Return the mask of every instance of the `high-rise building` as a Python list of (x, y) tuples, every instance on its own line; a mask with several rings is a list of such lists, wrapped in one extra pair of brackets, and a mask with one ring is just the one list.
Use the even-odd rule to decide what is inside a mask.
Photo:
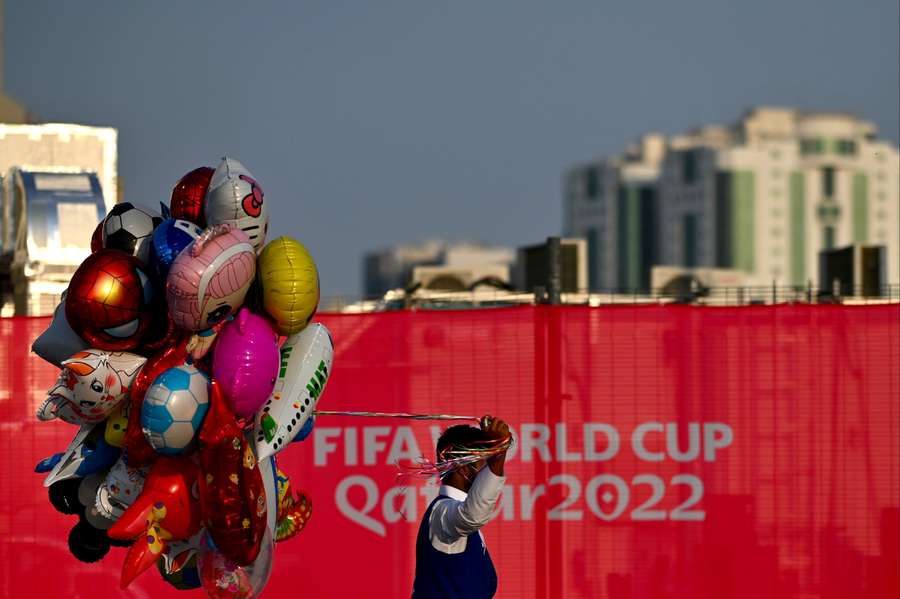
[(587, 242), (589, 288), (628, 291), (648, 288), (650, 268), (659, 262), (659, 178), (662, 161), (665, 155), (665, 138), (660, 135), (646, 135), (637, 145), (627, 148), (622, 155), (577, 166), (564, 176), (564, 236), (585, 238)]
[(592, 288), (645, 289), (653, 264), (726, 268), (742, 271), (759, 283), (802, 286), (818, 283), (818, 251), (853, 244), (884, 245), (888, 283), (900, 283), (900, 156), (894, 143), (877, 138), (875, 125), (849, 114), (762, 107), (751, 110), (731, 127), (709, 126), (667, 139), (647, 135), (639, 146), (618, 156), (575, 167), (566, 174), (564, 185), (564, 234), (588, 239)]

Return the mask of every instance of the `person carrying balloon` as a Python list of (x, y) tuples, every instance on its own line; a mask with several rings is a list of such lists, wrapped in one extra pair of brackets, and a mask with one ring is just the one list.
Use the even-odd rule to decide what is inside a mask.
[(412, 599), (450, 598), (485, 599), (495, 596), (498, 582), (495, 569), (480, 529), (491, 520), (505, 480), (504, 467), (506, 452), (512, 443), (508, 425), (501, 419), (485, 416), (480, 421), (481, 428), (465, 425), (453, 426), (444, 431), (437, 443), (434, 473), (442, 475), (438, 496), (427, 509), (420, 524), (416, 542), (416, 568)]

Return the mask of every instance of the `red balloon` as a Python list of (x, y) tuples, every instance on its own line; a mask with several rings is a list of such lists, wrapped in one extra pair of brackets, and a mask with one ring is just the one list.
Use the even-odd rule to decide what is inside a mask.
[(94, 348), (108, 350), (129, 350), (137, 348), (146, 336), (153, 323), (153, 301), (155, 290), (140, 261), (133, 256), (117, 250), (103, 249), (88, 257), (78, 268), (70, 281), (65, 304), (66, 319), (74, 332)]
[(246, 440), (218, 383), (213, 380), (209, 400), (210, 405), (199, 435), (198, 455), (201, 475), (199, 479), (200, 501), (203, 518), (207, 531), (221, 553), (240, 567), (252, 564), (259, 553), (266, 530), (266, 498), (260, 471), (257, 467), (253, 449)]
[(92, 253), (95, 253), (102, 249), (103, 249), (103, 227), (105, 219), (99, 222), (92, 235), (90, 245)]
[(199, 502), (192, 494), (192, 489), (197, 482), (198, 472), (196, 465), (188, 459), (160, 456), (149, 471), (141, 493), (115, 524), (108, 531), (108, 536), (115, 539), (127, 540), (136, 539), (126, 554), (120, 584), (123, 589), (136, 577), (155, 563), (164, 552), (169, 541), (188, 539), (201, 529)]
[(185, 345), (191, 334), (178, 328), (174, 321), (169, 316), (167, 308), (160, 301), (154, 309), (154, 325), (138, 352), (146, 355), (157, 352), (184, 342)]
[(191, 171), (183, 176), (177, 183), (172, 192), (170, 204), (170, 210), (172, 218), (187, 220), (196, 224), (201, 227), (207, 226), (203, 209), (203, 204), (206, 192), (214, 172), (212, 167), (201, 167)]
[(130, 399), (129, 419), (125, 436), (125, 444), (128, 467), (139, 467), (148, 465), (153, 462), (158, 455), (148, 443), (142, 431), (141, 420), (141, 407), (146, 393), (155, 378), (165, 370), (185, 363), (187, 358), (186, 342), (181, 342), (166, 348), (149, 358), (138, 374), (133, 384)]

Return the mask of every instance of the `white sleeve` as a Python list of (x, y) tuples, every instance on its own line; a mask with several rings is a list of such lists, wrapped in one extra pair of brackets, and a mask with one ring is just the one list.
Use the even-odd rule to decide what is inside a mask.
[(448, 498), (438, 501), (433, 508), (429, 523), (432, 546), (445, 553), (459, 553), (465, 549), (465, 538), (477, 531), (492, 519), (495, 507), (506, 478), (495, 475), (488, 467), (484, 467), (476, 477), (464, 502)]

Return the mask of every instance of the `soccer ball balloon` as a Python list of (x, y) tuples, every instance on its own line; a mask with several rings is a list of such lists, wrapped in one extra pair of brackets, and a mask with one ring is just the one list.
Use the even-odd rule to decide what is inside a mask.
[(162, 372), (153, 382), (146, 393), (141, 410), (141, 424), (144, 435), (150, 445), (159, 453), (170, 455), (181, 454), (190, 444), (199, 430), (208, 409), (208, 377), (192, 365), (182, 365)]
[(165, 280), (170, 267), (179, 253), (193, 241), (198, 238), (202, 231), (200, 227), (186, 220), (169, 218), (163, 221), (153, 232), (151, 250), (151, 260), (161, 278)]
[(115, 205), (103, 221), (103, 248), (116, 249), (134, 255), (144, 264), (148, 264), (149, 258), (151, 239), (154, 228), (163, 220), (127, 202)]

